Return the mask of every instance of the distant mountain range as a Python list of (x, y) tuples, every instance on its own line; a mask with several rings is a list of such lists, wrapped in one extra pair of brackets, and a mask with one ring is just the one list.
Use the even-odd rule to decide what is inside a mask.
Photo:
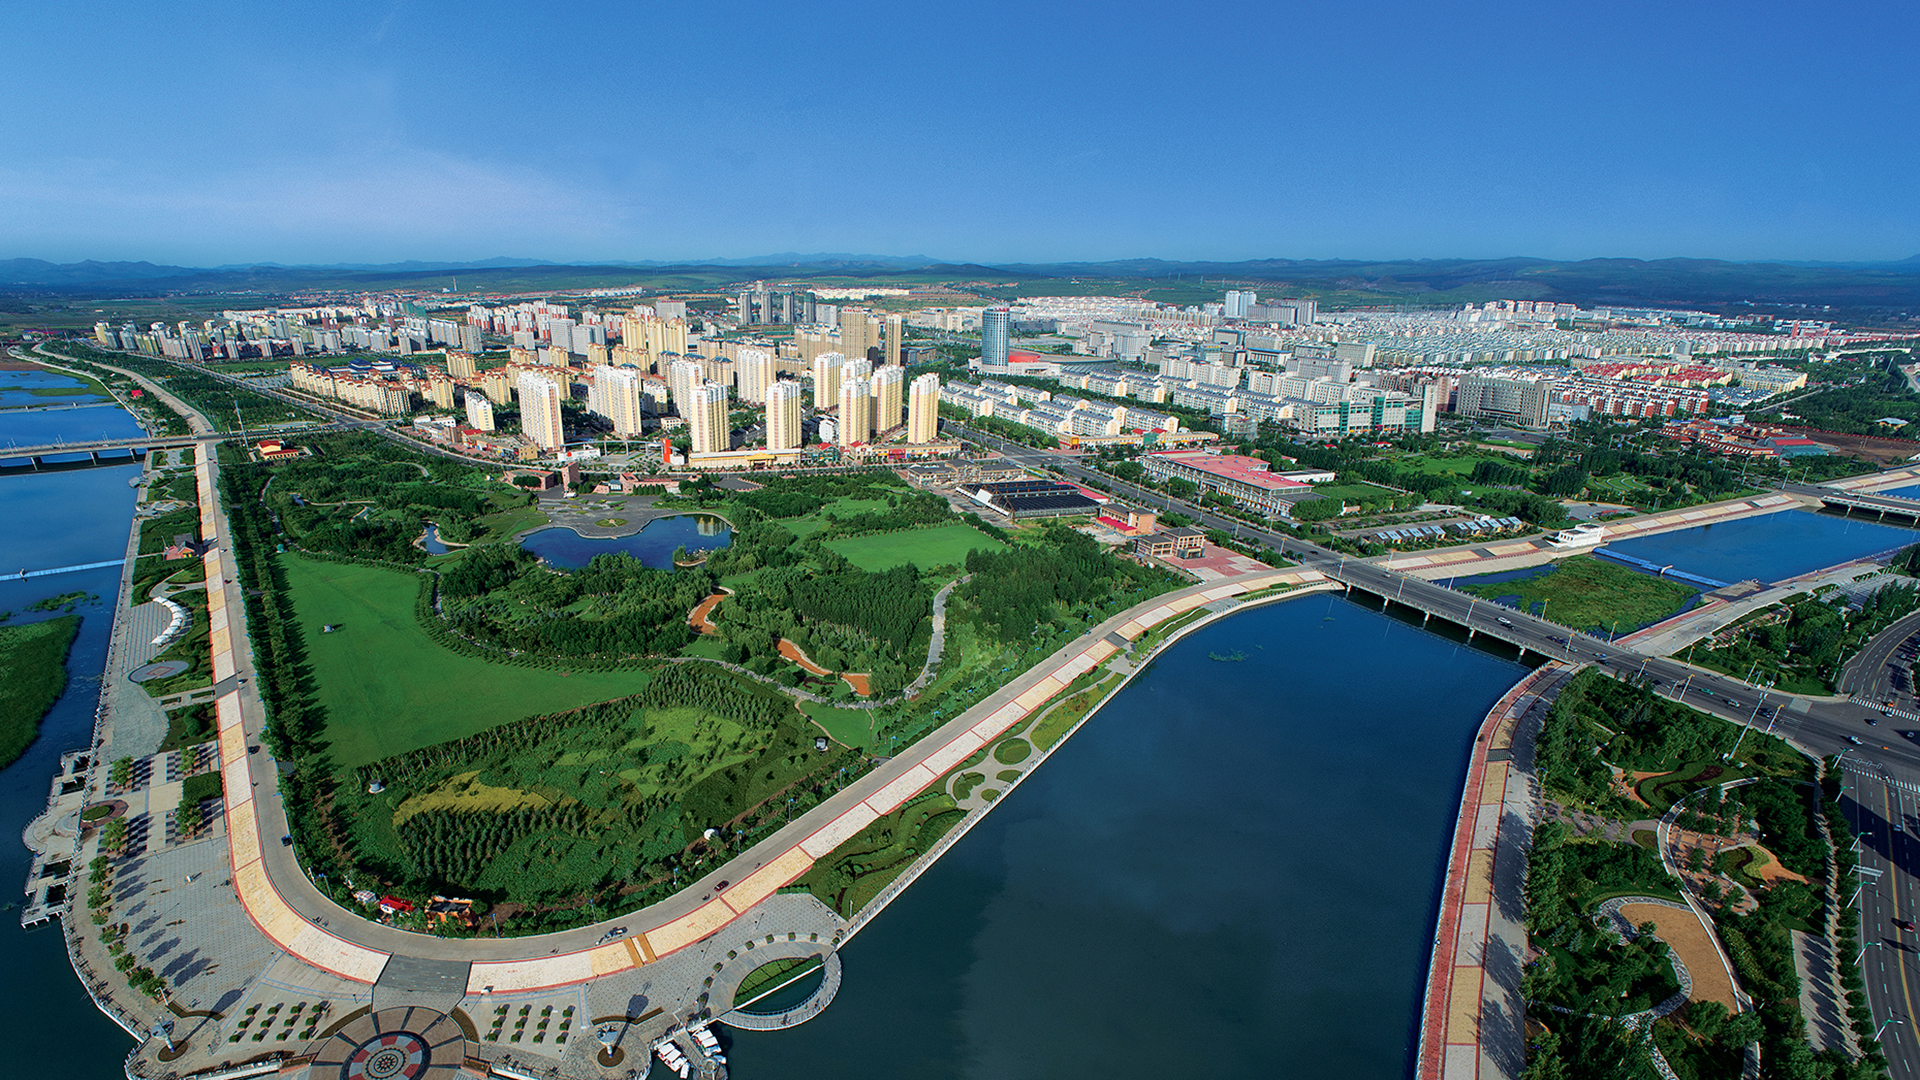
[(238, 264), (201, 268), (130, 262), (53, 263), (36, 259), (0, 260), (0, 293), (39, 293), (78, 296), (245, 293), (270, 295), (304, 291), (446, 288), (457, 274), (462, 292), (529, 292), (638, 284), (670, 291), (714, 290), (757, 279), (805, 280), (854, 277), (910, 283), (965, 281), (1007, 289), (1074, 293), (1105, 279), (1127, 289), (1190, 303), (1210, 287), (1251, 286), (1266, 294), (1311, 294), (1341, 305), (1433, 305), (1500, 297), (1568, 302), (1589, 306), (1747, 307), (1787, 314), (1806, 310), (1900, 322), (1920, 315), (1920, 255), (1896, 262), (1736, 262), (1702, 259), (1597, 259), (1570, 261), (1518, 257), (1501, 259), (1172, 261), (1148, 258), (1096, 262), (979, 264), (945, 262), (926, 256), (786, 252), (752, 257), (673, 262), (658, 260), (610, 261), (571, 264), (505, 256), (466, 262), (337, 263), (324, 265)]

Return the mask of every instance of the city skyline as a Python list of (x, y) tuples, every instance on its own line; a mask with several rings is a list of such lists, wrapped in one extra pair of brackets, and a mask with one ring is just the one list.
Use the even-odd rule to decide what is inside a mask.
[[(1920, 253), (1907, 183), (1920, 151), (1886, 135), (1920, 80), (1898, 55), (1920, 15), (1889, 3), (1849, 3), (1808, 21), (1788, 7), (1562, 10), (1388, 4), (1359, 24), (1343, 11), (1217, 3), (1151, 22), (1109, 9), (831, 6), (798, 18), (686, 9), (645, 13), (587, 3), (534, 22), (509, 8), (337, 3), (325, 14), (162, 10), (106, 3), (22, 12), (11, 29), (21, 49), (1, 130), (15, 150), (0, 170), (0, 257), (143, 260), (180, 265), (484, 260), (507, 252), (550, 261), (694, 260), (761, 251), (929, 252), (958, 261), (1490, 257), (1894, 261)], [(577, 40), (597, 72), (584, 86), (511, 77), (535, 30)], [(865, 77), (853, 92), (818, 79), (817, 58), (844, 54)], [(191, 81), (165, 78), (158, 57), (198, 57), (214, 75)], [(77, 45), (91, 58), (82, 80), (65, 65)], [(700, 78), (718, 60), (737, 77)], [(1873, 72), (1870, 85), (1834, 72)]]

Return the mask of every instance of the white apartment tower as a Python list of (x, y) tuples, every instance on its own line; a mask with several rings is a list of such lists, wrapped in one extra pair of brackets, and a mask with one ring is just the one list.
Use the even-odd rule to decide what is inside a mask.
[(743, 401), (758, 403), (766, 401), (767, 389), (774, 382), (775, 371), (773, 354), (767, 350), (755, 348), (741, 348), (734, 366), (739, 395)]
[(516, 387), (520, 402), (522, 433), (538, 448), (545, 451), (558, 451), (564, 444), (561, 410), (562, 387), (549, 377), (534, 371), (524, 371), (519, 374)]
[(684, 416), (688, 416), (687, 409), (692, 403), (696, 392), (705, 382), (704, 368), (699, 362), (690, 360), (675, 360), (666, 373), (671, 402)]
[(465, 409), (468, 426), (479, 431), (490, 432), (496, 429), (492, 404), (483, 394), (471, 389), (465, 395)]
[(907, 439), (910, 444), (923, 445), (934, 441), (938, 433), (938, 411), (941, 389), (938, 374), (928, 373), (915, 378), (911, 384), (908, 408)]
[(873, 408), (873, 425), (876, 433), (898, 427), (902, 422), (905, 369), (898, 366), (886, 366), (875, 372), (870, 379), (874, 401)]
[(838, 444), (845, 446), (868, 442), (872, 436), (872, 401), (870, 385), (866, 379), (858, 378), (844, 381), (840, 388), (837, 429)]
[(730, 432), (727, 388), (713, 383), (704, 383), (692, 392), (686, 417), (691, 438), (691, 450), (695, 453), (723, 452), (730, 449)]
[(769, 386), (765, 396), (766, 448), (773, 451), (796, 450), (801, 446), (801, 416), (802, 390), (799, 383), (780, 379)]
[(636, 368), (601, 365), (594, 370), (593, 400), (589, 402), (589, 410), (605, 417), (612, 422), (615, 435), (623, 439), (633, 438), (642, 432), (644, 425), (641, 396), (642, 375)]
[(815, 357), (812, 366), (814, 381), (814, 408), (821, 410), (833, 407), (837, 404), (844, 373), (844, 356), (837, 352), (826, 352)]
[(902, 364), (904, 330), (904, 317), (897, 313), (890, 313), (885, 318), (885, 362), (891, 366), (898, 366)]

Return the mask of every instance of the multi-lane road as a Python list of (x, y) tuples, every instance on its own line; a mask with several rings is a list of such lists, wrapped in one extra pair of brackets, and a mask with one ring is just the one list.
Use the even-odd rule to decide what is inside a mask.
[(1894, 1076), (1920, 1076), (1920, 1042), (1914, 1006), (1920, 995), (1920, 933), (1904, 931), (1892, 921), (1920, 922), (1920, 746), (1920, 720), (1908, 721), (1876, 706), (1891, 697), (1912, 712), (1911, 695), (1901, 699), (1891, 692), (1908, 638), (1920, 630), (1920, 613), (1909, 617), (1872, 640), (1843, 677), (1854, 697), (1810, 698), (1775, 693), (1734, 678), (1597, 638), (1306, 542), (1089, 469), (1072, 455), (1030, 448), (965, 428), (964, 436), (994, 448), (1015, 463), (1082, 480), (1094, 480), (1143, 505), (1177, 510), (1205, 527), (1224, 530), (1280, 552), (1353, 587), (1426, 612), (1542, 656), (1601, 665), (1619, 676), (1649, 680), (1659, 694), (1760, 731), (1780, 735), (1821, 756), (1842, 755), (1848, 770), (1847, 812), (1860, 833), (1864, 886), (1859, 893), (1869, 1004)]

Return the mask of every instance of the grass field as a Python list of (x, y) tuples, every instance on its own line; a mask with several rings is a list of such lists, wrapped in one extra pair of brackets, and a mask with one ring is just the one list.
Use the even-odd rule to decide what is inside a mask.
[(874, 741), (873, 727), (874, 717), (870, 711), (855, 709), (845, 709), (803, 700), (799, 705), (800, 710), (815, 721), (831, 738), (849, 747), (866, 748)]
[(1517, 595), (1520, 609), (1544, 614), (1552, 621), (1582, 630), (1604, 633), (1627, 632), (1672, 616), (1698, 591), (1676, 582), (1657, 578), (1587, 555), (1577, 555), (1554, 564), (1548, 571), (1523, 579), (1487, 583), (1466, 579), (1457, 586), (1462, 591), (1488, 599)]
[(910, 562), (923, 569), (939, 566), (957, 566), (963, 564), (966, 556), (972, 550), (1000, 551), (1006, 545), (967, 525), (956, 524), (896, 533), (846, 538), (828, 541), (826, 546), (864, 570), (872, 572), (883, 571)]
[[(328, 725), (336, 765), (353, 766), (469, 734), (508, 721), (635, 693), (649, 678), (644, 672), (562, 672), (495, 664), (452, 652), (432, 642), (417, 624), (414, 613), (418, 584), (413, 575), (377, 568), (311, 561), (288, 555), (280, 556)], [(321, 633), (323, 623), (338, 627), (334, 633)]]
[(780, 519), (779, 524), (802, 540), (826, 527), (825, 514), (831, 514), (842, 517), (872, 512), (883, 512), (890, 508), (884, 499), (867, 499), (848, 497), (839, 497), (830, 501), (817, 512), (796, 518)]
[(1314, 486), (1314, 496), (1321, 498), (1338, 498), (1350, 503), (1376, 502), (1381, 503), (1391, 502), (1395, 495), (1391, 490), (1366, 483), (1348, 484), (1335, 483)]
[(1413, 454), (1399, 459), (1394, 463), (1405, 468), (1436, 476), (1450, 476), (1465, 477), (1471, 475), (1478, 463), (1483, 460), (1495, 460), (1490, 456), (1432, 457), (1421, 454)]
[(67, 681), (65, 662), (80, 622), (79, 616), (68, 615), (28, 625), (0, 627), (0, 768), (13, 763), (36, 738), (40, 721), (62, 693)]

